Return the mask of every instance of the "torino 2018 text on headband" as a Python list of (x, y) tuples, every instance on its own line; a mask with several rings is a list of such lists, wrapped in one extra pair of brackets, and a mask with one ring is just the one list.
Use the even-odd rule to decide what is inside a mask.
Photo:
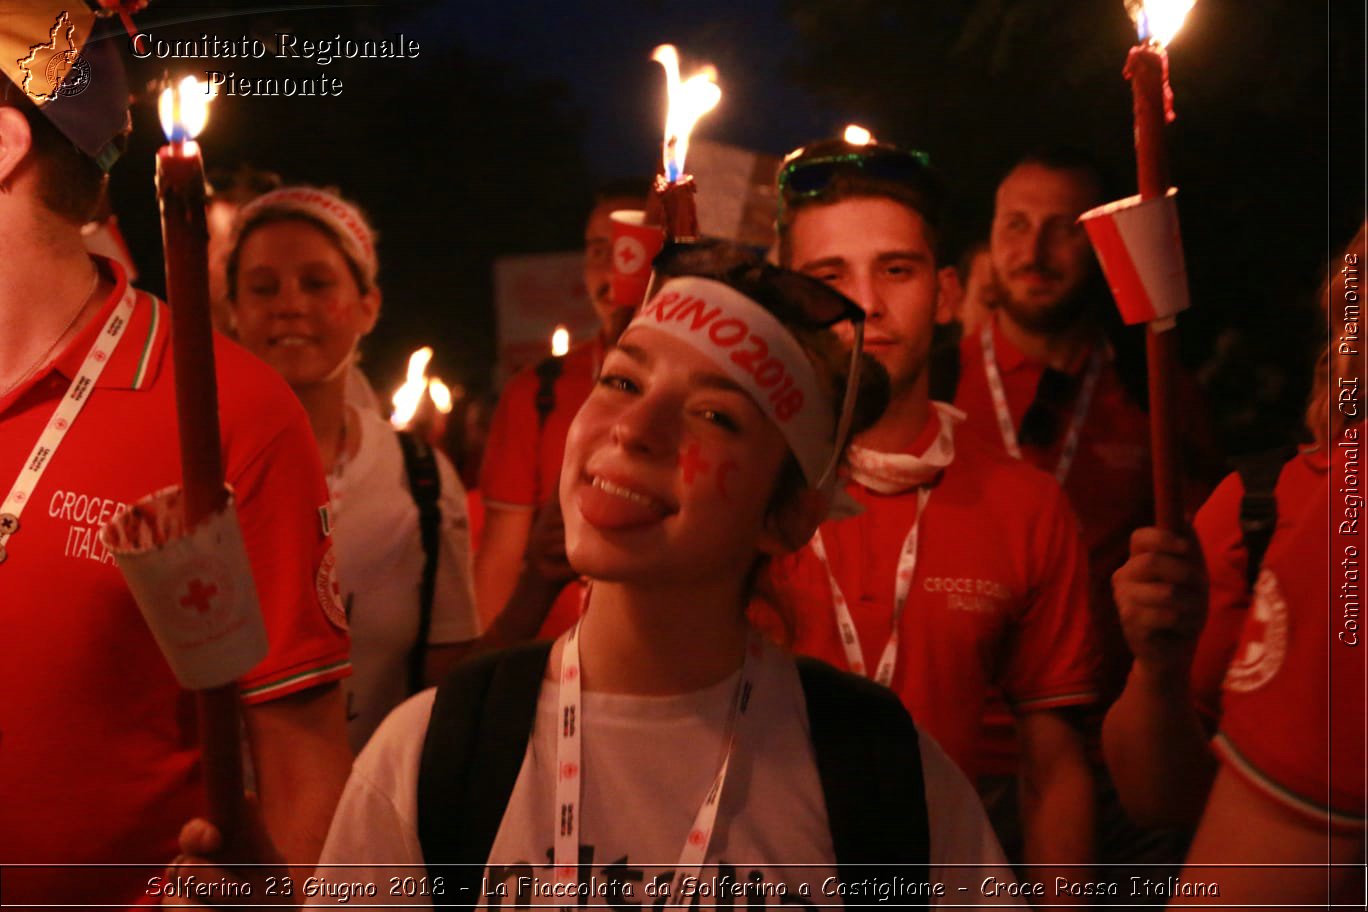
[(782, 433), (811, 487), (823, 489), (834, 480), (840, 449), (850, 425), (858, 382), (863, 323), (857, 320), (847, 388), (838, 423), (829, 398), (804, 350), (778, 319), (756, 301), (718, 280), (688, 275), (667, 281), (657, 295), (644, 305), (630, 324), (662, 330), (708, 357), (731, 379), (741, 386)]

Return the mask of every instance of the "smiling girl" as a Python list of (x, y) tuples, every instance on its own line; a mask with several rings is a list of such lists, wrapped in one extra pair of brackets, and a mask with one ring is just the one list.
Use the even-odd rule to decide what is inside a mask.
[(260, 196), (241, 210), (226, 265), (232, 314), (241, 343), (281, 374), (306, 408), (327, 476), (330, 496), (330, 523), (337, 554), (337, 579), (351, 632), (353, 675), (347, 682), (349, 738), (357, 751), (392, 708), (451, 664), (478, 632), (471, 585), (468, 525), (464, 492), (450, 463), (438, 452), (428, 467), (440, 487), (431, 583), (424, 580), (426, 554), (420, 539), (420, 507), (413, 498), (400, 438), (377, 413), (355, 409), (346, 402), (347, 381), (361, 339), (375, 327), (381, 303), (374, 233), (359, 209), (332, 193), (310, 187), (287, 187)]
[[(571, 425), (559, 488), (569, 560), (593, 582), (581, 623), (555, 642), (482, 657), (394, 711), (358, 760), (330, 831), (321, 864), (369, 865), (362, 871), (319, 868), (320, 882), (363, 874), (394, 902), (474, 905), (676, 903), (839, 906), (892, 891), (903, 900), (934, 903), (938, 882), (953, 900), (960, 882), (976, 887), (987, 873), (1011, 880), (972, 788), (933, 742), (920, 735), (890, 692), (815, 662), (797, 660), (759, 635), (746, 620), (757, 570), (765, 559), (803, 545), (829, 506), (832, 476), (852, 423), (858, 428), (887, 400), (886, 377), (867, 371), (862, 420), (853, 420), (859, 361), (826, 327), (862, 315), (856, 306), (821, 284), (724, 249), (675, 256), (674, 277), (645, 305), (605, 359), (597, 385)], [(951, 861), (989, 868), (946, 869)]]

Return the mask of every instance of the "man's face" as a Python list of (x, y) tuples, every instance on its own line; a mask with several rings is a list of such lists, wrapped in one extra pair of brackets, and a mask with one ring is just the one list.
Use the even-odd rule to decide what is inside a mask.
[[(866, 313), (865, 350), (878, 359), (889, 373), (895, 396), (910, 390), (924, 374), (939, 304), (939, 279), (927, 228), (919, 213), (898, 202), (883, 197), (860, 197), (823, 205), (809, 205), (796, 212), (789, 232), (790, 267), (827, 283), (857, 303)], [(850, 333), (848, 324), (838, 325), (837, 332)]]
[(1065, 329), (1080, 316), (1084, 303), (1077, 295), (1095, 265), (1085, 230), (1075, 221), (1080, 214), (1100, 202), (1097, 188), (1084, 172), (1059, 170), (1028, 162), (1011, 171), (998, 188), (990, 241), (990, 254), (996, 279), (1003, 293), (1001, 305), (1014, 322), (1028, 329), (1044, 332)]
[(591, 211), (585, 227), (584, 244), (585, 255), (584, 268), (585, 286), (601, 326), (608, 327), (615, 305), (612, 298), (611, 283), (613, 260), (611, 223), (610, 214), (616, 210), (643, 209), (644, 199), (628, 197), (608, 199), (598, 204)]

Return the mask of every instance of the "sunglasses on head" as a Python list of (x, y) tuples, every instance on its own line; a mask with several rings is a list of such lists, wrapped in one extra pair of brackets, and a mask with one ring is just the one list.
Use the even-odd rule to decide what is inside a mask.
[(825, 330), (845, 321), (850, 321), (854, 329), (844, 397), (838, 414), (831, 458), (812, 487), (829, 492), (834, 485), (839, 460), (853, 420), (855, 399), (858, 391), (864, 332), (865, 313), (857, 304), (819, 280), (770, 264), (745, 247), (724, 241), (703, 240), (696, 242), (667, 244), (653, 262), (654, 271), (662, 278), (697, 276), (722, 282), (751, 298), (787, 326), (808, 330)]
[(851, 147), (848, 151), (834, 151), (828, 154), (809, 154), (802, 150), (790, 154), (780, 171), (778, 181), (781, 208), (788, 202), (814, 197), (826, 191), (837, 176), (857, 171), (866, 178), (906, 184), (919, 184), (926, 179), (930, 166), (930, 156), (919, 150), (904, 150), (887, 146)]

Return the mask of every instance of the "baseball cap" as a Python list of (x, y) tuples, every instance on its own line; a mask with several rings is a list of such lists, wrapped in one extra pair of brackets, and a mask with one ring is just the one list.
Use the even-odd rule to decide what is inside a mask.
[(2, 86), (11, 98), (19, 91), (84, 154), (107, 172), (121, 153), (117, 139), (129, 129), (129, 90), (122, 59), (122, 31), (116, 21), (98, 16), (80, 0), (0, 0), (0, 72), (13, 86)]

